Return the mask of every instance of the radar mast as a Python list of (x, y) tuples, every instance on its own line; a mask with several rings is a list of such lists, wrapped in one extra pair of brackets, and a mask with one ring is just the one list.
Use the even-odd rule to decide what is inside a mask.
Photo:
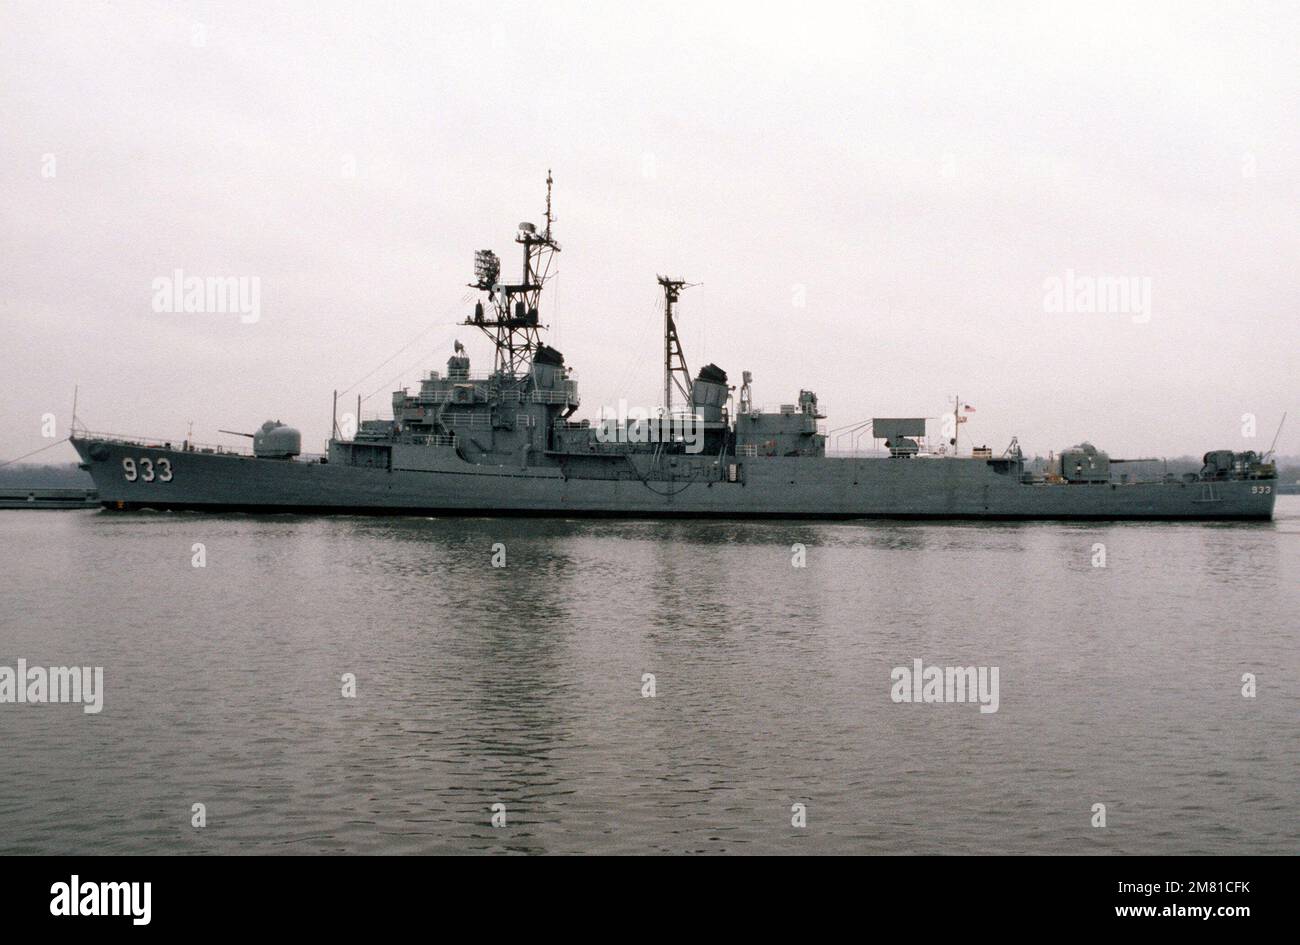
[(670, 278), (666, 276), (657, 276), (658, 283), (663, 287), (665, 302), (664, 355), (664, 413), (671, 413), (674, 387), (682, 394), (689, 410), (691, 400), (692, 379), (684, 357), (684, 353), (673, 314), (673, 305), (679, 300), (681, 289), (692, 286), (683, 280)]
[(520, 222), (515, 240), (522, 248), (522, 277), (519, 283), (507, 284), (500, 281), (500, 261), (492, 250), (481, 250), (475, 253), (475, 281), (470, 287), (487, 293), (490, 312), (485, 312), (483, 300), (476, 303), (474, 314), (464, 324), (479, 328), (492, 340), (495, 347), (495, 372), (517, 378), (527, 374), (532, 355), (541, 345), (539, 313), (540, 295), (551, 270), (554, 254), (562, 249), (552, 236), (553, 217), (551, 204), (552, 176), (548, 169), (545, 227), (540, 233), (533, 223)]

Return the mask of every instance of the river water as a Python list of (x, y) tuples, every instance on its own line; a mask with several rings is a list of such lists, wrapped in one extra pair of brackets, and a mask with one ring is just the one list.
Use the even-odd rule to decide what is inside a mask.
[[(0, 512), (0, 665), (103, 667), (102, 711), (67, 704), (0, 703), (0, 853), (109, 853), (574, 853), (1295, 853), (1300, 851), (1300, 497), (1282, 496), (1272, 524), (775, 523), (335, 518), (81, 511)], [(894, 668), (911, 671), (916, 659), (927, 667), (998, 667), (997, 703), (894, 702)]]

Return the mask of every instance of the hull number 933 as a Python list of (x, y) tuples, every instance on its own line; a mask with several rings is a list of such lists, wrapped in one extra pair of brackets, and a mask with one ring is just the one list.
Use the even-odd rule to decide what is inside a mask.
[(139, 481), (146, 482), (168, 482), (172, 480), (173, 476), (170, 460), (165, 457), (160, 457), (155, 461), (144, 456), (138, 460), (128, 457), (124, 457), (122, 463), (125, 480), (131, 482)]

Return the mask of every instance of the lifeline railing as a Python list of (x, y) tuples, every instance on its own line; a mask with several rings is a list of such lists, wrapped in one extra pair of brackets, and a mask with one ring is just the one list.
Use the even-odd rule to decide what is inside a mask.
[[(185, 440), (176, 441), (172, 439), (139, 435), (94, 431), (79, 429), (75, 435), (76, 439), (102, 440), (124, 445), (153, 449), (168, 449), (186, 452), (254, 457), (252, 449), (242, 449), (223, 444), (216, 444)], [(324, 458), (326, 454), (308, 453), (301, 453), (292, 458), (296, 461), (314, 463)]]

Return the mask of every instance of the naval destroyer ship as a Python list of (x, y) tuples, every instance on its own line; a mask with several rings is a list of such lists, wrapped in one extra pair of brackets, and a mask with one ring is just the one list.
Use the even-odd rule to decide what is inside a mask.
[(515, 284), (502, 280), (500, 260), (490, 249), (476, 252), (473, 289), (481, 294), (465, 324), (486, 333), (496, 351), (492, 372), (477, 376), (458, 341), (443, 373), (432, 370), (416, 389), (393, 392), (391, 419), (362, 421), (345, 437), (336, 418), (324, 455), (305, 457), (298, 430), (271, 420), (251, 435), (252, 452), (156, 438), (91, 433), (75, 425), (72, 440), (107, 509), (379, 514), (791, 518), (1083, 519), (1270, 519), (1275, 505), (1276, 470), (1266, 455), (1225, 449), (1207, 452), (1200, 472), (1142, 477), (1123, 473), (1122, 462), (1087, 443), (1061, 451), (1046, 469), (1032, 469), (1015, 441), (998, 456), (985, 447), (958, 453), (963, 407), (958, 401), (939, 438), (928, 439), (927, 418), (874, 418), (847, 429), (856, 440), (867, 433), (882, 447), (867, 455), (827, 455), (827, 433), (814, 391), (800, 390), (795, 401), (772, 412), (754, 407), (750, 372), (743, 372), (738, 396), (725, 371), (712, 363), (691, 377), (673, 309), (687, 283), (659, 276), (664, 298), (664, 404), (654, 412), (579, 421), (577, 383), (560, 352), (543, 342), (539, 305), (559, 244), (552, 235), (551, 178), (548, 173), (545, 225), (520, 224), (515, 239), (522, 252), (522, 275)]

